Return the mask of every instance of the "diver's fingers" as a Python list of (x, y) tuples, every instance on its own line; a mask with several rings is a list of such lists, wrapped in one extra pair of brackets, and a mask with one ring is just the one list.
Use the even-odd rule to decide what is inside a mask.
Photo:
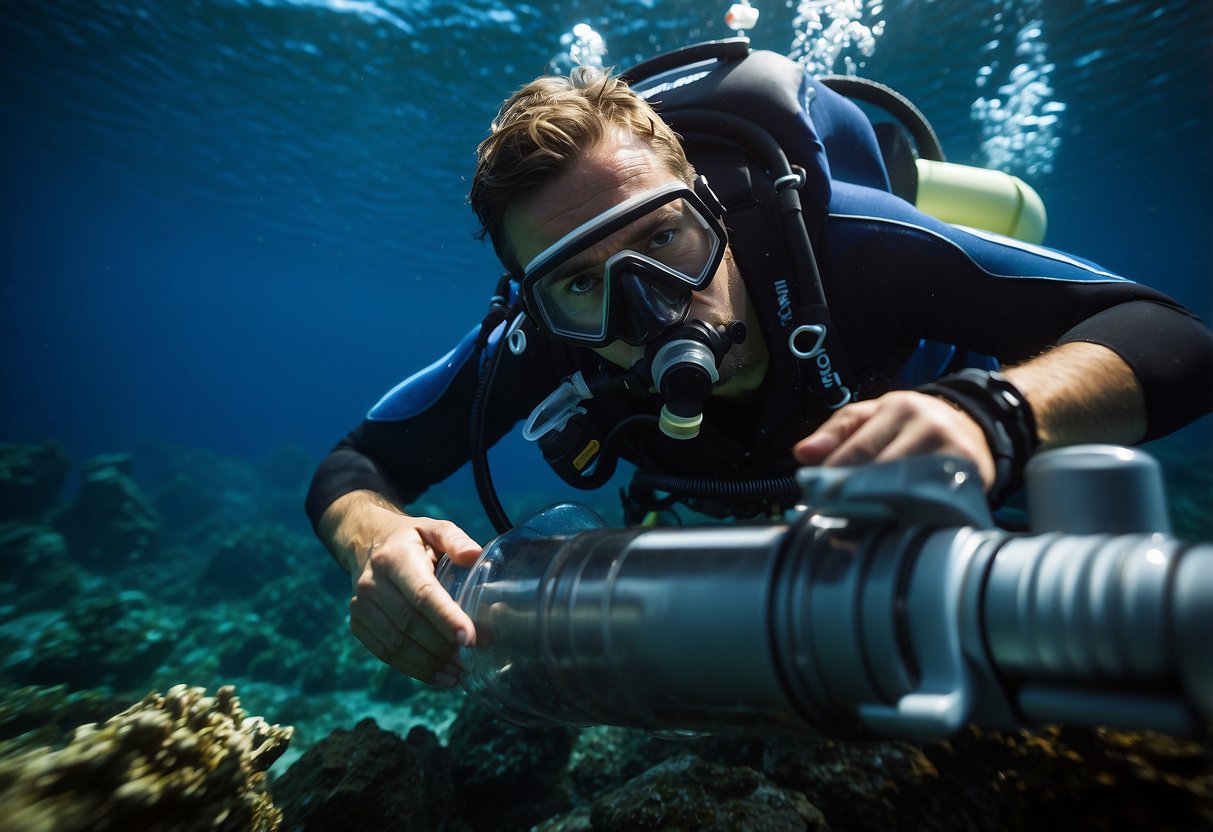
[(847, 414), (841, 411), (837, 414), (839, 426), (836, 432), (841, 438), (836, 447), (819, 460), (822, 466), (842, 466), (862, 464), (871, 461), (897, 434), (903, 416), (887, 403), (881, 400), (856, 404)]
[(388, 653), (394, 654), (405, 650), (428, 653), (436, 660), (441, 660), (450, 655), (453, 649), (446, 641), (433, 632), (432, 628), (424, 618), (411, 609), (395, 609), (390, 616), (387, 611), (389, 607), (407, 607), (403, 597), (393, 588), (389, 593), (396, 595), (393, 601), (387, 592), (357, 594), (350, 600), (350, 615), (351, 627), (356, 624), (373, 634)]
[(470, 565), (481, 552), (483, 548), (460, 528), (450, 521), (419, 518), (416, 529), (423, 542), (435, 552), (446, 554), (456, 564), (464, 566)]
[(845, 406), (831, 415), (828, 419), (808, 436), (796, 443), (793, 448), (793, 455), (797, 462), (806, 465), (815, 465), (824, 464), (826, 459), (850, 438), (870, 417), (874, 409), (874, 402), (862, 402)]
[(351, 619), (351, 631), (374, 656), (397, 671), (424, 682), (437, 684), (444, 687), (453, 687), (457, 682), (461, 669), (457, 663), (449, 659), (442, 659), (422, 650), (392, 649), (380, 639), (373, 630), (361, 622)]
[(925, 397), (928, 401), (920, 404), (920, 409), (898, 434), (874, 459), (879, 462), (902, 458), (916, 454), (945, 454), (969, 460), (975, 465), (986, 489), (992, 484), (995, 473), (994, 459), (987, 440), (980, 426), (967, 414), (943, 400), (933, 397)]
[(351, 603), (351, 617), (357, 614), (372, 627), (390, 649), (398, 649), (396, 642), (414, 641), (423, 649), (440, 658), (447, 657), (456, 649), (456, 637), (439, 631), (425, 611), (419, 608), (418, 593), (410, 586), (417, 581), (427, 581), (437, 588), (436, 599), (446, 601), (462, 613), (434, 576), (431, 554), (414, 541), (401, 549), (387, 544), (372, 553), (366, 568), (355, 583), (355, 595)]
[[(472, 644), (474, 637), (474, 624), (435, 577), (433, 555), (421, 557), (389, 558), (385, 555), (376, 565), (401, 593), (406, 603), (417, 611), (424, 620), (417, 622), (417, 632), (434, 652), (448, 654), (458, 645)], [(402, 630), (406, 622), (397, 621)], [(380, 553), (376, 552), (371, 555), (373, 561)]]

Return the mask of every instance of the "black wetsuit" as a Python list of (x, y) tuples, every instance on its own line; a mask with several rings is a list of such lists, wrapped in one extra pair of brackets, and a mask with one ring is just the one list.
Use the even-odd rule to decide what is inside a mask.
[[(855, 377), (870, 379), (869, 395), (891, 387), (913, 387), (946, 371), (945, 360), (921, 349), (924, 339), (991, 356), (1006, 365), (1026, 360), (1053, 344), (1084, 340), (1110, 347), (1132, 367), (1144, 390), (1148, 421), (1147, 439), (1164, 435), (1213, 410), (1213, 334), (1188, 311), (1164, 295), (1071, 256), (984, 233), (958, 229), (926, 216), (902, 200), (877, 189), (835, 182), (828, 217), (817, 240), (817, 254), (830, 311)], [(370, 489), (407, 504), (470, 459), (468, 421), (477, 383), (469, 336), (454, 351), (393, 389), (319, 466), (306, 502), (313, 524), (334, 499), (355, 489)], [(670, 440), (648, 425), (623, 444), (625, 459), (670, 473), (708, 473), (721, 477), (785, 473), (794, 467), (789, 448), (829, 415), (799, 383), (797, 363), (789, 354), (779, 320), (762, 322), (772, 362), (762, 393), (745, 404), (710, 401), (701, 435), (693, 440)], [(497, 441), (576, 368), (592, 373), (602, 363), (594, 353), (549, 342), (531, 330), (529, 349), (520, 357), (504, 354), (488, 412), (488, 441)], [(622, 393), (585, 404), (609, 426), (632, 413), (657, 413), (659, 403)], [(745, 274), (750, 294), (774, 291), (768, 276)]]

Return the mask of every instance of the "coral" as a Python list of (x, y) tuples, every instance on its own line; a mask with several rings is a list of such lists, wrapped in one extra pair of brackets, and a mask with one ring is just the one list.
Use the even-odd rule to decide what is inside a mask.
[(379, 728), (373, 720), (365, 719), (351, 731), (337, 730), (312, 748), (272, 785), (273, 800), (282, 810), (286, 828), (303, 832), (327, 832), (340, 829), (344, 832), (369, 832), (390, 829), (405, 832), (412, 830), (463, 832), (467, 828), (459, 817), (460, 808), (451, 777), (451, 755), (426, 728), (414, 728), (405, 739)]
[(0, 520), (36, 521), (51, 508), (65, 481), (70, 467), (70, 461), (62, 445), (55, 441), (36, 446), (28, 446), (13, 444), (0, 444)]
[(202, 689), (178, 685), (165, 694), (151, 693), (136, 705), (101, 724), (80, 726), (64, 749), (34, 749), (0, 760), (0, 814), (8, 828), (60, 832), (75, 830), (182, 830), (249, 829), (268, 832), (279, 827), (281, 816), (265, 790), (265, 771), (287, 748), (293, 729), (265, 723), (260, 717), (246, 717), (232, 687), (221, 687), (212, 698)]

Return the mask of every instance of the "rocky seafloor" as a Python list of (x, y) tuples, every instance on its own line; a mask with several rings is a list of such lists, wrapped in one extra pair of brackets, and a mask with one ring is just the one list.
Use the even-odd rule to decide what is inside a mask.
[[(582, 829), (755, 830), (836, 829), (1213, 829), (1213, 734), (1187, 738), (1092, 728), (1049, 726), (1030, 732), (966, 731), (948, 741), (844, 741), (814, 737), (668, 737), (619, 728), (523, 729), (498, 721), (456, 692), (439, 691), (397, 675), (371, 658), (347, 632), (348, 580), (309, 533), (300, 506), (313, 461), (300, 452), (282, 448), (254, 464), (154, 442), (131, 451), (75, 463), (55, 442), (36, 446), (0, 445), (0, 830), (171, 829), (442, 830)], [(1213, 539), (1207, 507), (1213, 479), (1206, 467), (1168, 465), (1175, 531), (1188, 539)]]

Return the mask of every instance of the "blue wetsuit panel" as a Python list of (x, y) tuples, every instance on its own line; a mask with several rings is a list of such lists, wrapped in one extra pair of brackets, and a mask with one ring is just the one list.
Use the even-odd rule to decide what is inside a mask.
[(840, 182), (848, 182), (886, 191), (891, 188), (877, 139), (870, 120), (854, 102), (827, 87), (806, 73), (800, 92), (803, 110), (808, 113), (819, 138), (825, 148), (829, 174), (835, 186)]
[[(927, 216), (902, 199), (883, 191), (835, 180), (827, 236), (832, 243), (854, 252), (845, 261), (858, 268), (890, 269), (903, 274), (918, 273), (921, 289), (930, 298), (940, 291), (939, 274), (960, 283), (947, 296), (955, 298), (968, 295), (975, 306), (982, 289), (977, 288), (981, 280), (1007, 281), (1030, 280), (1132, 285), (1128, 281), (1087, 260), (987, 232), (956, 227)], [(994, 357), (976, 351), (959, 349), (951, 343), (923, 338), (890, 379), (894, 388), (910, 388), (964, 367), (995, 369), (999, 363)], [(901, 239), (899, 247), (909, 258), (917, 260), (918, 269), (909, 268), (903, 263), (885, 265), (874, 262), (863, 268), (853, 259), (855, 247), (873, 239)], [(957, 315), (971, 310), (954, 309)], [(922, 303), (922, 294), (913, 303)]]
[[(479, 326), (472, 329), (450, 352), (398, 384), (378, 401), (367, 414), (367, 420), (384, 422), (401, 421), (413, 418), (426, 410), (440, 399), (459, 372), (471, 358), (475, 348), (475, 342), (480, 330)], [(491, 355), (505, 327), (503, 322), (491, 334), (485, 352), (486, 357)]]
[(953, 226), (924, 214), (900, 198), (886, 192), (835, 181), (830, 208), (830, 218), (864, 220), (890, 227), (901, 226), (934, 236), (950, 243), (988, 275), (1004, 277), (1029, 277), (1052, 280), (1130, 282), (1093, 262), (1065, 253), (982, 230)]
[(922, 338), (918, 347), (902, 367), (899, 373), (890, 382), (895, 389), (906, 389), (916, 387), (939, 378), (944, 375), (966, 368), (974, 368), (986, 370), (997, 370), (1001, 364), (994, 357), (967, 350), (961, 350), (955, 345)]

